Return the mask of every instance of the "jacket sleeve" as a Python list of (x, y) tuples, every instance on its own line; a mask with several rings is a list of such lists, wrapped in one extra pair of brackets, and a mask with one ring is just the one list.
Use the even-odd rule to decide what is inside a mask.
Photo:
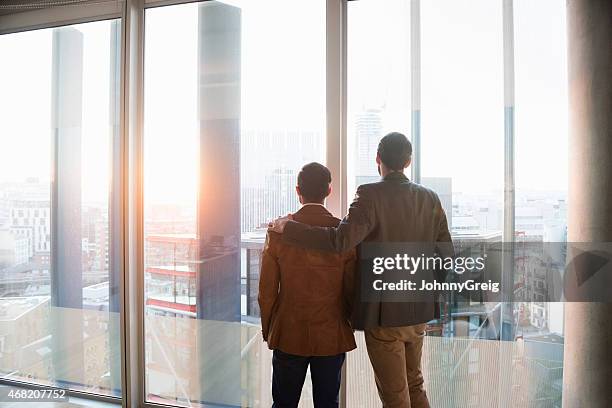
[(353, 249), (346, 254), (344, 266), (343, 281), (343, 303), (345, 314), (345, 316), (349, 321), (351, 316), (353, 307), (355, 301), (354, 297), (356, 293), (355, 288), (355, 278), (357, 262), (356, 250)]
[(280, 280), (280, 269), (274, 243), (275, 237), (270, 235), (274, 233), (268, 233), (262, 254), (261, 263), (259, 287), (258, 300), (260, 310), (263, 340), (267, 341), (276, 301), (278, 297)]
[(338, 227), (323, 227), (311, 226), (293, 221), (287, 222), (282, 235), (283, 242), (312, 249), (340, 252), (345, 252), (352, 249), (362, 242), (375, 227), (375, 206), (364, 186), (360, 186), (357, 191), (354, 201), (350, 205), (348, 214), (341, 222)]
[(448, 226), (447, 218), (445, 212), (440, 202), (438, 197), (438, 206), (439, 216), (438, 231), (436, 241), (439, 242), (448, 242), (448, 243), (452, 242), (451, 235)]

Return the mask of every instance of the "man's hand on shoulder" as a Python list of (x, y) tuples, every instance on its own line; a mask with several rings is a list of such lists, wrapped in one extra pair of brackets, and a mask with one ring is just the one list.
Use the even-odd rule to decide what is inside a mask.
[(278, 218), (268, 224), (268, 231), (275, 232), (281, 234), (283, 233), (284, 229), (285, 226), (288, 221), (293, 220), (293, 215), (291, 214), (287, 214), (286, 216)]

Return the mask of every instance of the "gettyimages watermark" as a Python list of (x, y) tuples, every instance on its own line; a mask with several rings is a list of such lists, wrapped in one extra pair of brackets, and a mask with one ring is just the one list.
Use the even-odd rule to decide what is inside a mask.
[(612, 302), (612, 243), (521, 242), (509, 243), (476, 241), (462, 242), (453, 243), (363, 243), (360, 249), (358, 278), (362, 302), (419, 302), (437, 300), (441, 297), (482, 302), (510, 301), (515, 302), (558, 302), (562, 301), (597, 302)]

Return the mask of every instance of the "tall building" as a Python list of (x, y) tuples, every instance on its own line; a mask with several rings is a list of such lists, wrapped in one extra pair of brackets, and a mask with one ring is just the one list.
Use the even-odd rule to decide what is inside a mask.
[(449, 229), (452, 229), (452, 225), (453, 215), (452, 211), (453, 207), (452, 196), (452, 177), (423, 177), (421, 180), (421, 184), (431, 189), (437, 193), (441, 202), (442, 208), (444, 209), (447, 219)]
[(363, 184), (377, 181), (379, 177), (374, 159), (376, 158), (378, 144), (382, 135), (382, 118), (380, 109), (374, 109), (370, 108), (364, 110), (357, 115), (355, 120), (356, 126), (355, 130), (356, 134), (356, 155), (357, 161), (355, 177), (357, 186)]
[(29, 246), (29, 240), (24, 237), (20, 237), (12, 233), (7, 229), (0, 228), (0, 270), (7, 268), (24, 264), (28, 262), (30, 249)]
[(109, 268), (109, 229), (108, 210), (104, 207), (95, 207), (90, 205), (83, 208), (82, 217), (83, 256), (83, 269), (87, 271), (108, 274)]
[(319, 132), (311, 131), (267, 131), (243, 130), (241, 136), (241, 157), (247, 160), (254, 157), (263, 158), (254, 166), (249, 166), (247, 161), (241, 167), (241, 232), (246, 233), (262, 227), (270, 220), (282, 215), (295, 211), (299, 208), (299, 204), (295, 189), (298, 174), (301, 167), (311, 161), (313, 157), (321, 157), (320, 161), (324, 162), (322, 156), (323, 148)]
[(51, 231), (50, 200), (15, 199), (11, 202), (10, 215), (11, 224), (10, 229), (16, 236), (27, 238), (30, 249), (29, 256), (32, 257), (37, 253), (44, 252), (48, 253), (51, 248)]

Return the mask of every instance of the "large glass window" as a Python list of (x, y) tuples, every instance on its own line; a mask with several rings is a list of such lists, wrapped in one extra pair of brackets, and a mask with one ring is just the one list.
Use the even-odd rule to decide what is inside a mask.
[(117, 137), (118, 111), (120, 23), (117, 19), (0, 36), (0, 153), (0, 375), (4, 379), (30, 382), (113, 396), (121, 396), (118, 279), (118, 271), (112, 268), (109, 191), (111, 178), (112, 140)]
[(516, 239), (535, 239), (547, 242), (565, 242), (567, 234), (568, 143), (568, 105), (566, 33), (566, 9), (562, 0), (546, 0), (535, 2), (520, 0), (514, 2), (515, 18), (515, 77), (516, 101), (515, 105), (516, 131)]
[[(555, 0), (539, 2), (519, 1), (514, 3), (514, 78), (504, 81), (504, 54), (503, 1), (465, 1), (447, 0), (370, 2), (363, 0), (348, 3), (348, 182), (357, 185), (378, 179), (373, 161), (377, 142), (386, 132), (397, 131), (421, 137), (415, 156), (420, 169), (420, 183), (439, 193), (457, 248), (470, 247), (471, 243), (498, 242), (504, 239), (504, 212), (511, 209), (515, 214), (515, 239), (518, 243), (557, 242), (566, 240), (567, 158), (567, 80), (565, 54), (565, 3)], [(547, 404), (560, 404), (563, 348), (563, 309), (561, 303), (527, 302), (501, 303), (450, 298), (442, 311), (446, 320), (431, 322), (423, 354), (423, 367), (430, 401), (437, 406), (494, 405), (520, 394), (524, 404), (543, 401)], [(379, 405), (367, 356), (359, 351), (348, 355), (346, 385), (349, 406), (375, 406)], [(512, 269), (516, 296), (545, 289), (550, 263), (536, 265), (539, 257), (530, 257), (517, 244)], [(505, 203), (504, 188), (509, 179), (503, 174), (506, 149), (503, 142), (509, 129), (515, 140), (516, 201)], [(382, 112), (390, 106), (399, 107), (401, 121), (385, 127)], [(363, 154), (371, 160), (370, 178), (359, 177)], [(516, 91), (516, 103), (505, 107), (504, 86)], [(380, 103), (381, 95), (395, 95), (395, 103)], [(362, 336), (357, 334), (358, 350), (366, 346)], [(363, 143), (365, 133), (371, 134), (370, 143)], [(504, 267), (504, 276), (512, 272)]]
[(463, 236), (471, 238), (493, 234), (500, 240), (503, 224), (504, 152), (503, 78), (502, 2), (485, 0), (471, 1), (433, 0), (421, 2), (421, 13), (422, 131), (422, 183), (432, 188), (439, 194), (444, 205), (452, 234), (459, 240)]
[(299, 208), (295, 190), (297, 174), (303, 163), (325, 160), (325, 1), (210, 1), (206, 2), (148, 9), (145, 16), (145, 134), (144, 138), (145, 290), (145, 332), (146, 398), (150, 401), (177, 404), (270, 405), (271, 356), (261, 343), (257, 297), (260, 251), (263, 245), (266, 221)]
[[(260, 257), (268, 220), (298, 210), (295, 184), (300, 167), (311, 161), (325, 162), (327, 141), (336, 143), (341, 135), (326, 135), (326, 68), (326, 41), (326, 0), (224, 0), (145, 8), (144, 63), (144, 207), (144, 260), (144, 322), (125, 320), (131, 325), (144, 324), (144, 372), (145, 401), (180, 406), (270, 406), (271, 355), (260, 335), (258, 296)], [(347, 163), (334, 163), (347, 178), (349, 201), (358, 185), (378, 180), (374, 157), (380, 136), (397, 130), (414, 139), (417, 181), (439, 193), (456, 243), (499, 242), (511, 232), (517, 244), (512, 266), (515, 295), (529, 294), (534, 301), (509, 303), (447, 299), (442, 320), (431, 322), (422, 357), (426, 384), (433, 406), (560, 405), (564, 332), (562, 303), (545, 302), (549, 263), (543, 266), (521, 244), (567, 241), (567, 133), (566, 10), (564, 0), (513, 1), (514, 78), (504, 80), (504, 2), (500, 0), (362, 0), (347, 2)], [(118, 195), (128, 171), (123, 161), (128, 134), (120, 135), (121, 20), (105, 20), (0, 36), (0, 379), (47, 385), (115, 397), (121, 397), (120, 289), (123, 245), (136, 245), (136, 235), (124, 244), (122, 217), (126, 197)], [(343, 386), (349, 407), (380, 405), (362, 333), (356, 333), (358, 349), (348, 355)], [(504, 193), (506, 185), (504, 137), (511, 133), (514, 138), (515, 197)], [(504, 231), (504, 210), (516, 214), (513, 231)], [(304, 385), (301, 406), (313, 405), (309, 380)], [(504, 102), (504, 85), (515, 92), (514, 104)]]
[[(550, 291), (552, 270), (561, 275), (565, 269), (567, 230), (568, 180), (568, 100), (566, 3), (561, 0), (526, 1), (514, 1), (515, 81), (516, 98), (515, 102), (516, 162), (515, 235), (518, 250), (516, 266), (517, 285), (533, 302), (518, 302), (514, 304), (517, 336), (523, 339), (525, 349), (532, 356), (528, 363), (541, 374), (533, 385), (548, 403), (561, 405), (561, 387), (563, 370), (564, 316), (564, 303), (546, 301), (546, 294)], [(547, 259), (532, 251), (542, 246), (533, 242), (555, 249), (558, 254)], [(548, 260), (544, 264), (540, 259)]]

